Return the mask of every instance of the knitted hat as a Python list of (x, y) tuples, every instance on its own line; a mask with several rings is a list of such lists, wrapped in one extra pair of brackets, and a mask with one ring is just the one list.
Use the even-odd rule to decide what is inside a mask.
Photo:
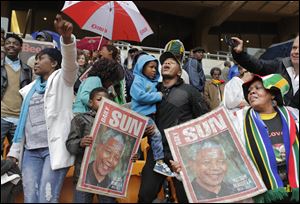
[(277, 101), (278, 106), (280, 106), (284, 105), (284, 95), (288, 92), (290, 87), (288, 81), (279, 74), (272, 74), (264, 76), (260, 76), (255, 74), (252, 80), (243, 84), (243, 88), (244, 96), (248, 103), (249, 103), (248, 99), (249, 89), (252, 83), (258, 80), (262, 81), (264, 88), (268, 90), (275, 96), (275, 100)]
[(168, 58), (172, 58), (176, 60), (180, 66), (181, 67), (182, 62), (185, 50), (183, 43), (180, 40), (176, 39), (174, 40), (172, 40), (167, 43), (164, 49), (164, 53), (160, 56), (160, 60), (161, 64)]
[(57, 63), (56, 69), (60, 68), (61, 67), (62, 57), (61, 53), (58, 49), (54, 48), (46, 48), (42, 50), (36, 55), (36, 58), (45, 54), (49, 55), (54, 61), (57, 61), (58, 65)]
[(168, 52), (167, 51), (171, 52), (175, 55), (183, 55), (185, 50), (183, 43), (180, 40), (176, 39), (177, 40), (172, 40), (167, 43), (165, 47), (164, 52)]

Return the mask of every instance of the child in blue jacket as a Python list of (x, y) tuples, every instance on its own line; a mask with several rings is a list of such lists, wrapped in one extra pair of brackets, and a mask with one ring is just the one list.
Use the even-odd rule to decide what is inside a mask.
[[(131, 109), (136, 112), (143, 115), (147, 116), (149, 118), (148, 125), (155, 125), (156, 103), (161, 101), (163, 94), (157, 91), (156, 85), (157, 85), (160, 75), (158, 69), (158, 60), (154, 57), (150, 55), (141, 55), (138, 59), (133, 72), (134, 76), (134, 80), (131, 87), (130, 92), (132, 98), (131, 105)], [(162, 174), (166, 176), (175, 176), (168, 166), (163, 160), (164, 156), (162, 141), (162, 137), (160, 132), (156, 126), (155, 133), (150, 138), (151, 143), (151, 147), (153, 151), (154, 159), (156, 162), (155, 166), (153, 170), (158, 173)]]

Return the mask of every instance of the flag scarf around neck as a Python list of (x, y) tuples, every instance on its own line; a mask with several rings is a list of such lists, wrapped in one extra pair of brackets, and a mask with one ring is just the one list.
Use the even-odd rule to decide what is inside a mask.
[[(270, 202), (283, 199), (288, 196), (281, 179), (278, 173), (275, 155), (266, 126), (260, 118), (259, 114), (251, 108), (247, 112), (244, 127), (244, 132), (246, 140), (246, 148), (248, 153), (265, 184), (268, 190), (267, 192), (261, 195), (257, 196), (256, 202)], [(288, 177), (288, 182), (292, 190), (292, 199), (298, 201), (299, 199), (299, 143), (297, 135), (296, 125), (293, 117), (289, 111), (284, 107), (278, 107), (277, 111), (280, 115), (282, 127), (284, 145), (286, 152), (286, 169)]]
[(212, 79), (212, 83), (216, 85), (220, 85), (224, 83), (226, 81), (222, 80)]
[(22, 103), (20, 117), (19, 122), (14, 135), (13, 142), (16, 143), (20, 143), (24, 135), (24, 130), (28, 113), (30, 102), (31, 99), (35, 92), (39, 93), (40, 94), (44, 94), (45, 92), (47, 81), (44, 81), (42, 84), (41, 77), (38, 77), (36, 80), (35, 84), (34, 84), (29, 92), (26, 96)]

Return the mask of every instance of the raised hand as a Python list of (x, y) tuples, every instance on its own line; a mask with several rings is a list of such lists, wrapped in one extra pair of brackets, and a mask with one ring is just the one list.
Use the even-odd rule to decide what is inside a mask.
[(61, 15), (57, 13), (56, 18), (54, 21), (54, 26), (57, 32), (62, 36), (64, 44), (68, 44), (72, 43), (72, 39), (71, 36), (73, 29), (73, 24), (63, 19)]
[(239, 54), (240, 53), (243, 51), (243, 40), (240, 39), (236, 37), (234, 37), (230, 38), (234, 40), (236, 45), (233, 49), (235, 52)]

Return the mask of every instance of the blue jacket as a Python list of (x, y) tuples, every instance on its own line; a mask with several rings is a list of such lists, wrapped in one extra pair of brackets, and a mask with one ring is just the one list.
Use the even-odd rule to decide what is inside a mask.
[(142, 72), (145, 64), (151, 61), (156, 61), (158, 67), (159, 63), (157, 59), (150, 55), (143, 55), (139, 57), (137, 62), (134, 68), (134, 80), (131, 87), (130, 92), (132, 98), (131, 105), (131, 109), (134, 111), (143, 115), (148, 115), (156, 112), (156, 103), (162, 100), (162, 96), (161, 95), (157, 90), (156, 86), (158, 82), (160, 75), (158, 69), (156, 70), (156, 74), (155, 79), (152, 80), (144, 75)]
[(187, 62), (185, 63), (183, 67), (187, 72), (189, 76), (190, 84), (200, 91), (201, 93), (202, 91), (203, 93), (206, 80), (206, 79), (202, 66), (202, 62), (192, 58), (188, 58)]
[(239, 76), (240, 72), (239, 74), (238, 67), (238, 65), (234, 64), (234, 65), (230, 67), (228, 74), (228, 80), (230, 80), (235, 76)]

